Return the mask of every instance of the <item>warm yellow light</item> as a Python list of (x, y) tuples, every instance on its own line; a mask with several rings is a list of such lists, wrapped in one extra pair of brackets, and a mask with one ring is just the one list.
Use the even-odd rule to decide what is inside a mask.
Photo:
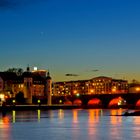
[(41, 113), (40, 110), (37, 110), (38, 118), (38, 122), (40, 122)]
[(11, 101), (14, 103), (15, 103), (15, 100)]
[(136, 87), (136, 91), (140, 91), (140, 87)]
[(116, 92), (116, 89), (114, 88), (113, 87), (112, 92)]
[(116, 87), (115, 85), (112, 89), (112, 92), (116, 92)]
[(74, 90), (74, 94), (78, 93), (77, 92), (77, 90)]
[(89, 91), (92, 93), (95, 91), (92, 89)]
[(40, 103), (42, 101), (39, 100), (36, 102)]
[(81, 95), (78, 93), (75, 95), (78, 97)]
[(62, 100), (59, 100), (60, 105), (62, 102)]
[(60, 109), (58, 113), (59, 118), (61, 121), (64, 117), (64, 110)]
[(14, 109), (12, 112), (12, 122), (15, 123), (16, 119), (16, 113)]
[(0, 94), (0, 98), (3, 102), (4, 100), (4, 94)]
[(5, 96), (5, 99), (9, 98), (7, 97), (9, 96)]

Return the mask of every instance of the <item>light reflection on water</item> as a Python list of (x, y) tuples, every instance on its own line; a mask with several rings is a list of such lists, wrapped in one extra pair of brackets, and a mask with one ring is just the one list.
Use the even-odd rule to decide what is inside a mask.
[(8, 112), (5, 117), (4, 115), (3, 117), (1, 113), (0, 120), (0, 140), (32, 140), (30, 139), (39, 140), (47, 139), (56, 140), (60, 140), (58, 139), (65, 140), (86, 140), (84, 139), (91, 140), (98, 140), (103, 139), (112, 140), (139, 139), (140, 137), (140, 132), (139, 134), (140, 126), (140, 117), (138, 116), (125, 117), (123, 116), (111, 116), (114, 115), (121, 115), (125, 110), (120, 109), (118, 110), (109, 110), (93, 109), (85, 110), (79, 109), (69, 110), (65, 110), (59, 109), (61, 110), (49, 110), (24, 111), (16, 111)]

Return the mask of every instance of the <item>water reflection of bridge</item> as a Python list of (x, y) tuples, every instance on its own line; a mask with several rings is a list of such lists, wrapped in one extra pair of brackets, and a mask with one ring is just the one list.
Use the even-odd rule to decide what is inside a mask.
[(111, 107), (115, 107), (122, 106), (136, 108), (136, 107), (138, 108), (139, 107), (140, 109), (140, 94), (136, 93), (138, 94), (132, 93), (128, 93), (126, 94), (104, 94), (88, 95), (73, 96), (69, 96), (65, 97), (64, 96), (58, 97), (53, 97), (53, 102), (55, 103), (59, 103), (59, 101), (61, 101), (60, 103), (63, 104), (61, 103), (68, 104), (74, 104), (87, 106), (88, 104), (88, 106), (97, 107), (102, 107), (106, 108)]

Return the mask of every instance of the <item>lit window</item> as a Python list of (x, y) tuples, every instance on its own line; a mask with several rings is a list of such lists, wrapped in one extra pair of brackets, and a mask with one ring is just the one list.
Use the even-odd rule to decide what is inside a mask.
[(95, 91), (92, 89), (89, 91), (92, 93)]
[(140, 87), (136, 87), (136, 91), (140, 91)]
[(78, 93), (77, 92), (77, 90), (74, 90), (74, 94)]

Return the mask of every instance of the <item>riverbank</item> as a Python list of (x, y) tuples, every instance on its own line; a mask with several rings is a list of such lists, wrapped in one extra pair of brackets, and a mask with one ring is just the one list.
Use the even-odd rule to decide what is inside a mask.
[[(45, 104), (37, 105), (39, 104), (36, 104), (32, 105), (12, 105), (0, 106), (0, 111), (1, 111), (5, 110), (3, 111), (17, 110), (17, 111), (20, 110), (18, 111), (27, 110), (36, 110), (40, 109), (43, 110), (47, 110), (62, 109), (118, 109), (121, 107), (117, 107), (107, 108), (99, 107), (87, 106), (71, 105), (64, 105), (56, 104), (49, 106)], [(129, 109), (125, 106), (123, 107), (120, 108), (127, 109)], [(135, 108), (128, 108), (131, 109), (137, 109)]]
[(52, 106), (44, 105), (10, 105), (12, 106), (8, 105), (6, 106), (0, 106), (0, 111), (7, 110), (5, 111), (16, 110), (21, 110), (19, 111), (24, 110), (36, 110), (41, 109), (45, 110), (58, 109), (79, 109), (84, 108), (82, 106), (72, 105), (50, 105)]

